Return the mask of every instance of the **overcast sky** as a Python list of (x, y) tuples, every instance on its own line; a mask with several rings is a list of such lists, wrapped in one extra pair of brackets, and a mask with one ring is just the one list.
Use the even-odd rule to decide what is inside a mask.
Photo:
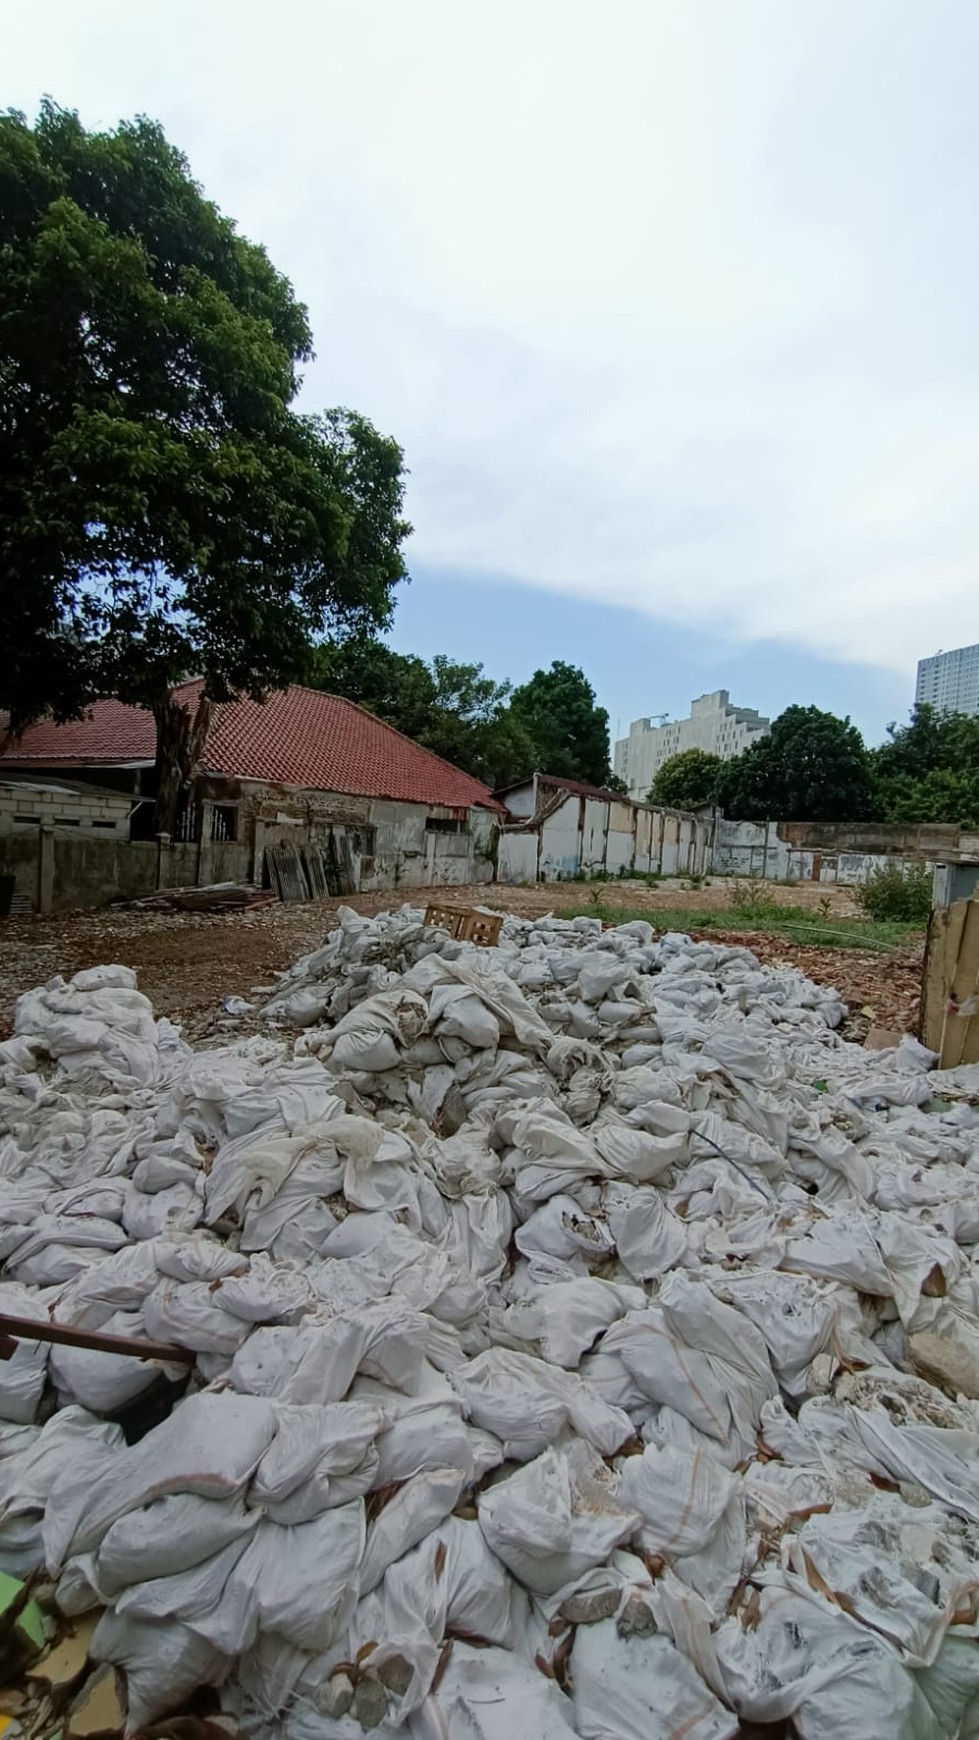
[(311, 311), (318, 356), (306, 375), (305, 404), (351, 403), (402, 442), (410, 468), (411, 586), (394, 643), (485, 660), (495, 674), (521, 676), (554, 656), (572, 657), (593, 675), (613, 719), (684, 707), (691, 694), (728, 682), (737, 701), (773, 711), (795, 697), (851, 712), (872, 736), (910, 703), (917, 657), (979, 638), (979, 233), (975, 213), (979, 149), (978, 0), (308, 0), (235, 0), (34, 0), (6, 17), (1, 100), (33, 114), (44, 91), (97, 126), (139, 111), (159, 117), (211, 196), (286, 270)]

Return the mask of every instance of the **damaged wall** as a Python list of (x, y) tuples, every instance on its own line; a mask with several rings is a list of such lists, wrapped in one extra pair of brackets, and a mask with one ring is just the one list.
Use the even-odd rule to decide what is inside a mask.
[(570, 879), (582, 874), (700, 874), (709, 867), (711, 819), (683, 812), (656, 809), (622, 800), (542, 785), (538, 788), (536, 811), (527, 804), (527, 793), (534, 790), (531, 782), (506, 796), (511, 815), (528, 816), (501, 828), (498, 849), (498, 880), (515, 884)]
[(733, 821), (717, 817), (711, 868), (716, 874), (819, 881), (855, 885), (865, 881), (872, 871), (896, 860), (910, 865), (979, 855), (979, 837), (954, 825), (850, 824)]
[(493, 878), (494, 817), (490, 812), (399, 802), (378, 798), (248, 787), (243, 793), (242, 811), (246, 827), (251, 816), (253, 860), (256, 880), (261, 880), (262, 856), (267, 845), (316, 843), (322, 846), (332, 831), (336, 844), (345, 839), (349, 847), (356, 888), (365, 892), (393, 888), (486, 882)]
[(0, 874), (14, 874), (17, 911), (46, 911), (105, 906), (115, 899), (134, 899), (161, 889), (226, 881), (266, 883), (265, 854), (269, 847), (313, 844), (325, 849), (330, 836), (347, 843), (356, 891), (488, 882), (494, 878), (495, 814), (481, 809), (465, 810), (301, 790), (258, 782), (208, 780), (200, 782), (193, 795), (198, 838), (191, 840), (137, 840), (44, 823), (0, 834)]

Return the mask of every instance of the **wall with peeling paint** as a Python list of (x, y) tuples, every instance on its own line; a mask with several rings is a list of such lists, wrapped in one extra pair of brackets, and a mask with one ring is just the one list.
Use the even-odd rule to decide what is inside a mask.
[(716, 820), (711, 868), (718, 875), (804, 880), (854, 885), (864, 882), (873, 870), (892, 862), (933, 864), (939, 861), (979, 857), (979, 836), (954, 825), (848, 824), (731, 821), (720, 817)]
[(711, 836), (711, 819), (684, 812), (655, 809), (585, 788), (564, 791), (557, 782), (534, 780), (505, 794), (512, 820), (500, 829), (498, 847), (498, 876), (501, 881), (519, 883), (571, 879), (581, 875), (678, 874), (700, 874), (708, 868)]

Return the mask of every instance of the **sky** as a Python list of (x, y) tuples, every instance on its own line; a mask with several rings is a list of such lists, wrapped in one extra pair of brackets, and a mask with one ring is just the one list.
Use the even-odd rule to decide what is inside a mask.
[(154, 7), (118, 0), (34, 0), (6, 18), (0, 101), (32, 115), (45, 92), (95, 127), (141, 112), (160, 119), (210, 196), (266, 249), (309, 307), (318, 352), (305, 377), (302, 406), (352, 405), (401, 442), (409, 469), (410, 570), (390, 640), (401, 650), (481, 661), (493, 676), (521, 681), (556, 657), (583, 666), (616, 728), (649, 714), (685, 715), (691, 698), (715, 687), (771, 716), (795, 700), (850, 714), (873, 742), (911, 707), (917, 658), (979, 639), (979, 230), (974, 217), (979, 154), (979, 4), (962, 0), (482, 0), (167, 0)]

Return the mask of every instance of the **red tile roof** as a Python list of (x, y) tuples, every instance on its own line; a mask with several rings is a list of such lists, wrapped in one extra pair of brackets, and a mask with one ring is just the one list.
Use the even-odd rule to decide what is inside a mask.
[[(503, 811), (486, 786), (408, 738), (355, 703), (314, 690), (295, 686), (272, 693), (263, 704), (247, 699), (215, 705), (202, 760), (204, 771), (313, 789), (454, 808), (483, 807)], [(33, 765), (104, 765), (154, 760), (155, 722), (147, 711), (105, 699), (95, 703), (86, 719), (59, 726), (44, 720), (31, 727), (0, 756), (0, 768)], [(176, 691), (190, 701), (196, 698), (200, 684), (193, 682)]]
[(0, 730), (0, 765), (22, 765), (29, 763), (114, 765), (153, 762), (155, 758), (155, 726), (151, 713), (113, 699), (96, 702), (86, 717), (59, 725), (45, 718), (28, 728), (21, 739), (3, 749), (3, 734)]

